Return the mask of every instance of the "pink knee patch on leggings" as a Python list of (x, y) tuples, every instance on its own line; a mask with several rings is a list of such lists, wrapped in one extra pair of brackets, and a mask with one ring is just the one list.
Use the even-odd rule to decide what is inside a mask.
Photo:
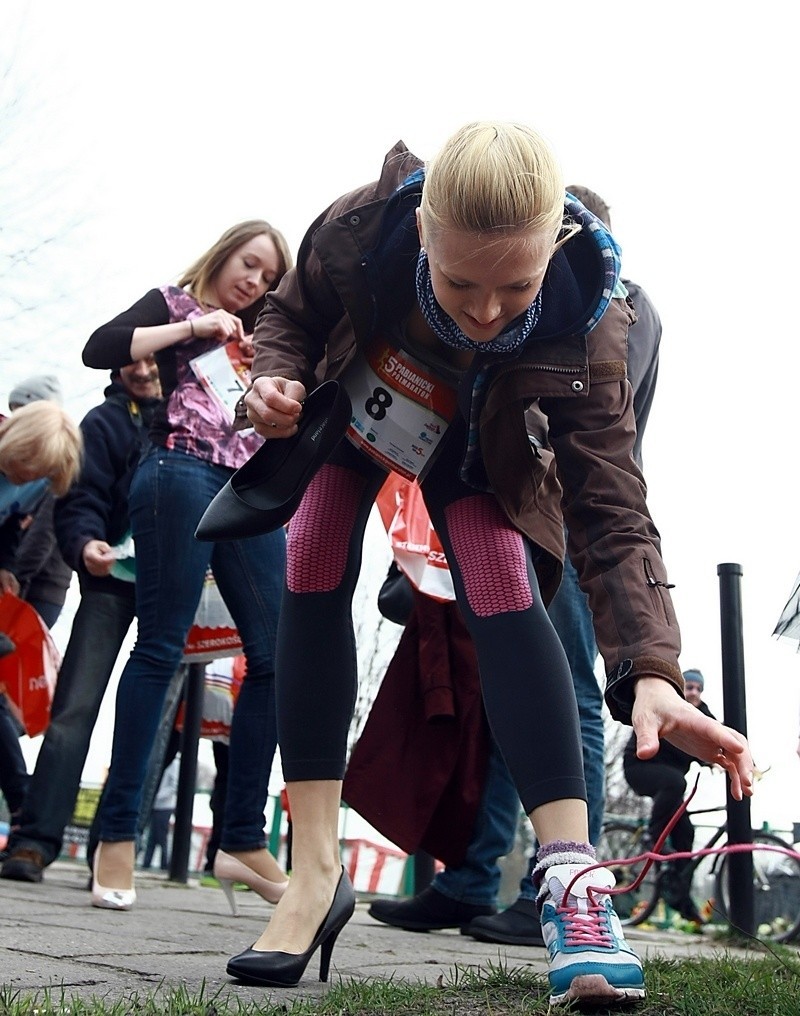
[(470, 607), (477, 616), (486, 617), (506, 612), (526, 610), (532, 606), (533, 596), (528, 577), (526, 559), (521, 535), (513, 529), (494, 499), (483, 494), (458, 500), (444, 510), (450, 539), (462, 577)]
[(328, 592), (338, 587), (342, 580), (348, 559), (350, 539), (362, 496), (364, 480), (351, 470), (326, 464), (320, 470), (309, 485), (297, 511), (290, 522), (287, 539), (287, 586), (292, 593)]

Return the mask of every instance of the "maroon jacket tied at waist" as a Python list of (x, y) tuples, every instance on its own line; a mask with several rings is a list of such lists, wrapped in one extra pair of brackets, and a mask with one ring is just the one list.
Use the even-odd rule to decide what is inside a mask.
[(424, 850), (449, 865), (461, 865), (476, 822), (489, 755), (489, 736), (482, 703), (476, 658), (471, 640), (455, 603), (441, 603), (415, 593), (415, 609), (396, 649), (361, 735), (352, 752), (343, 787), (343, 799), (381, 833), (409, 854)]

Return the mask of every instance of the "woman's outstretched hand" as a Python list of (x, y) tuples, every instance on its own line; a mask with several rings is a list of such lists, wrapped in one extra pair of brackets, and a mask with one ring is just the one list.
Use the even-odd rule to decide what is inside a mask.
[(669, 682), (660, 678), (639, 678), (636, 684), (632, 720), (637, 739), (637, 756), (642, 759), (652, 758), (659, 750), (659, 738), (663, 738), (693, 757), (723, 768), (731, 779), (731, 794), (737, 800), (752, 795), (755, 769), (748, 742), (743, 735), (709, 717), (679, 696)]
[(297, 426), (302, 410), (302, 403), (306, 395), (305, 387), (301, 382), (280, 377), (262, 377), (256, 379), (252, 387), (244, 397), (248, 417), (257, 433), (268, 439), (291, 437), (297, 430)]

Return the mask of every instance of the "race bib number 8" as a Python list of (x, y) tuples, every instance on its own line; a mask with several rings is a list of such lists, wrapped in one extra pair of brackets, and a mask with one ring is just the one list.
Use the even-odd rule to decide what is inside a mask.
[(421, 480), (432, 463), (443, 436), (458, 409), (455, 390), (409, 353), (395, 349), (382, 340), (373, 342), (366, 354), (349, 367), (342, 379), (351, 399), (353, 411), (347, 437), (357, 447), (384, 467), (410, 480)]

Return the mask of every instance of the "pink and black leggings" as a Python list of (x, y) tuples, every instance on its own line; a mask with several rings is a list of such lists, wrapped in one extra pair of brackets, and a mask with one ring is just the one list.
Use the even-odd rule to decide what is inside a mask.
[[(528, 541), (510, 524), (491, 493), (479, 492), (460, 481), (458, 469), (463, 453), (464, 429), (454, 424), (422, 488), (432, 521), (446, 551), (460, 608), (477, 650), (484, 702), (491, 729), (513, 777), (526, 813), (547, 802), (566, 798), (586, 799), (578, 715), (568, 662), (542, 602)], [(345, 767), (347, 739), (357, 688), (356, 648), (350, 607), (361, 563), (363, 534), (373, 502), (386, 474), (344, 439), (311, 483), (288, 531), (286, 577), (277, 638), (276, 683), (279, 737), (283, 771), (286, 781), (341, 780)]]

